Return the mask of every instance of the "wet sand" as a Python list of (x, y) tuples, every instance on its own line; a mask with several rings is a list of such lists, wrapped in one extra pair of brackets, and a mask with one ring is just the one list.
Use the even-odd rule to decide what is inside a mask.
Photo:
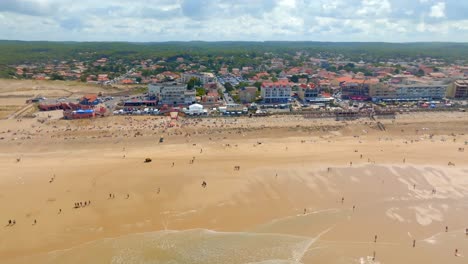
[[(468, 240), (464, 230), (468, 227), (468, 151), (459, 151), (468, 139), (468, 118), (465, 113), (398, 116), (397, 121), (383, 120), (387, 131), (376, 130), (375, 122), (363, 120), (342, 123), (331, 120), (312, 120), (299, 117), (273, 117), (254, 119), (181, 119), (168, 128), (168, 118), (122, 117), (77, 121), (47, 120), (42, 124), (34, 119), (0, 120), (0, 166), (2, 170), (0, 178), (0, 262), (5, 263), (304, 263), (466, 263)], [(74, 203), (91, 201), (91, 205), (74, 208)], [(16, 220), (16, 225), (7, 226), (9, 219)], [(166, 140), (163, 144), (157, 142), (162, 134)], [(152, 163), (143, 163), (146, 157), (152, 158)], [(453, 256), (456, 248), (461, 256)], [(204, 180), (207, 184), (205, 189), (201, 185)]]

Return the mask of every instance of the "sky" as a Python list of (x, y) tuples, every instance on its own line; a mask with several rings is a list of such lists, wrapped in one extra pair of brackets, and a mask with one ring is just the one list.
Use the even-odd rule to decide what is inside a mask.
[(293, 41), (374, 41), (397, 42), (439, 41), (468, 42), (468, 0), (0, 0), (0, 39), (23, 40), (72, 41), (116, 41), (145, 42), (201, 40), (206, 41), (266, 41), (270, 40)]

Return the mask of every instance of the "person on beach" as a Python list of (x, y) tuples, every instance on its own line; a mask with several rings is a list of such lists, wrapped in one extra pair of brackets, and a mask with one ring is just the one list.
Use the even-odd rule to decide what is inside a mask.
[(341, 202), (343, 205), (344, 201), (344, 197), (342, 197)]
[(62, 212), (62, 208), (61, 210), (60, 208), (58, 213), (60, 214)]
[(413, 249), (415, 247), (416, 241), (417, 240), (413, 240)]
[(448, 232), (448, 226), (445, 227), (445, 232)]
[(36, 225), (37, 224), (37, 220), (35, 218), (34, 220), (34, 224), (32, 225)]
[(308, 209), (304, 208), (304, 216), (306, 214), (307, 210)]

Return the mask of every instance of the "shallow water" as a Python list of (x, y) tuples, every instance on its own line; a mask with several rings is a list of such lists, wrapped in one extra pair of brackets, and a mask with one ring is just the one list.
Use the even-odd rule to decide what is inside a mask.
[(297, 236), (278, 234), (236, 232), (219, 232), (203, 229), (181, 231), (165, 231), (137, 234), (115, 238), (99, 240), (67, 250), (53, 252), (40, 257), (41, 261), (49, 263), (112, 263), (116, 264), (125, 263), (227, 263), (299, 263), (304, 253), (314, 240), (310, 238)]
[[(215, 263), (221, 263), (276, 264), (300, 264), (304, 255), (319, 237), (330, 230), (330, 219), (336, 218), (344, 213), (339, 210), (331, 209), (295, 215), (283, 218), (276, 219), (245, 232), (220, 232), (204, 229), (195, 229), (179, 231), (169, 230), (135, 234), (113, 238), (108, 238), (90, 242), (70, 249), (51, 252), (37, 256), (20, 259), (12, 263), (29, 263), (33, 260), (37, 262), (46, 263), (110, 263), (116, 264), (127, 263), (139, 263), (143, 264), (156, 263), (202, 263), (206, 264)], [(322, 218), (329, 220), (322, 222)]]

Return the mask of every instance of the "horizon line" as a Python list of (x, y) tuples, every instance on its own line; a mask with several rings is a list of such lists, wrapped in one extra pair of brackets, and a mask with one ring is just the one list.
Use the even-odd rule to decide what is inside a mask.
[(114, 40), (110, 41), (100, 40), (85, 41), (73, 40), (31, 40), (9, 39), (0, 39), (0, 41), (5, 42), (41, 42), (64, 43), (118, 43), (141, 44), (168, 43), (192, 43), (196, 42), (213, 43), (224, 43), (228, 42), (249, 43), (269, 43), (273, 42), (284, 43), (377, 43), (400, 44), (407, 44), (430, 43), (439, 43), (462, 44), (468, 44), (468, 42), (448, 41), (422, 41), (400, 42), (376, 41), (328, 41), (306, 40), (215, 40), (217, 41), (209, 40), (178, 40), (156, 41), (124, 41)]

